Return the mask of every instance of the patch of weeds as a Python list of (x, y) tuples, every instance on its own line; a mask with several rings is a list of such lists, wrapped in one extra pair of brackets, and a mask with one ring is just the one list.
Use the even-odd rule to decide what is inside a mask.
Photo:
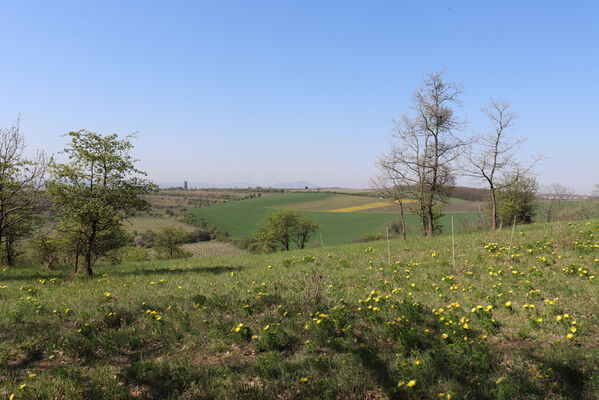
[(265, 327), (259, 341), (255, 342), (258, 350), (263, 351), (274, 350), (283, 351), (292, 349), (297, 342), (297, 339), (290, 335), (285, 330), (281, 328), (280, 324), (270, 324)]
[(196, 382), (200, 377), (199, 371), (196, 371), (193, 365), (184, 360), (164, 361), (160, 362), (154, 361), (139, 361), (124, 369), (120, 374), (121, 378), (129, 383), (146, 387), (152, 394), (151, 398), (177, 398), (179, 394)]
[(269, 353), (262, 354), (258, 356), (254, 365), (254, 369), (258, 375), (266, 379), (274, 379), (278, 378), (281, 374), (281, 368), (284, 360), (279, 353), (273, 352), (267, 352)]

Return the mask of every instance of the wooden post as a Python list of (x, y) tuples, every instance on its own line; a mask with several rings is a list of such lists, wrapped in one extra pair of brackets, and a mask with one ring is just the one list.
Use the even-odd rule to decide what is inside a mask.
[(454, 271), (456, 267), (455, 256), (455, 250), (454, 231), (454, 220), (452, 215), (451, 220), (451, 224), (452, 242), (452, 251), (453, 265)]
[(391, 262), (390, 248), (389, 235), (389, 229), (390, 228), (386, 227), (387, 240), (388, 254), (388, 263), (390, 266)]
[(517, 215), (514, 215), (514, 218), (512, 230), (511, 234), (510, 241), (508, 249), (508, 259), (510, 256), (511, 248), (514, 232), (516, 220)]

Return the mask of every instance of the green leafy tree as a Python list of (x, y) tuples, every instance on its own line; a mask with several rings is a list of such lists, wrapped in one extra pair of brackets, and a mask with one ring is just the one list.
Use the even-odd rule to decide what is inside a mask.
[(318, 232), (320, 225), (315, 222), (311, 219), (304, 216), (300, 216), (294, 231), (294, 241), (298, 247), (298, 248), (303, 249), (308, 242), (313, 233)]
[(155, 234), (153, 241), (154, 248), (159, 252), (171, 259), (176, 258), (184, 253), (181, 245), (186, 242), (187, 235), (185, 233), (182, 229), (175, 227), (165, 227)]
[(313, 233), (317, 232), (320, 226), (311, 219), (304, 216), (298, 211), (294, 210), (285, 210), (272, 213), (264, 217), (263, 223), (256, 231), (256, 239), (262, 243), (264, 251), (269, 252), (275, 251), (280, 248), (289, 251), (291, 243), (295, 243), (300, 248), (304, 248)]
[(58, 259), (60, 250), (60, 240), (55, 236), (51, 235), (50, 231), (42, 231), (44, 232), (39, 232), (32, 242), (32, 244), (37, 256), (47, 270), (51, 270), (55, 261)]
[(39, 215), (44, 207), (44, 198), (42, 188), (46, 171), (47, 163), (44, 153), (38, 153), (32, 158), (25, 157), (25, 149), (24, 138), (20, 131), (20, 122), (18, 118), (15, 123), (8, 128), (0, 129), (0, 243), (3, 259), (9, 267), (13, 265), (18, 254), (17, 243), (30, 236), (41, 220)]
[(500, 227), (511, 224), (515, 221), (517, 223), (531, 223), (535, 215), (537, 207), (536, 196), (538, 189), (538, 183), (534, 177), (515, 174), (506, 176), (500, 184), (501, 189), (497, 191), (497, 215)]
[(58, 229), (74, 256), (74, 268), (77, 272), (80, 255), (84, 260), (87, 274), (91, 277), (93, 264), (104, 254), (125, 244), (127, 237), (122, 227), (123, 222), (138, 212), (149, 209), (149, 203), (142, 197), (154, 190), (155, 186), (145, 178), (146, 173), (135, 168), (135, 161), (130, 154), (133, 147), (130, 139), (134, 136), (130, 135), (121, 140), (116, 134), (104, 136), (94, 132), (82, 130), (64, 135), (71, 138), (63, 153), (67, 156), (69, 161), (65, 163), (50, 162), (52, 178), (47, 184), (48, 192), (52, 197), (58, 210)]

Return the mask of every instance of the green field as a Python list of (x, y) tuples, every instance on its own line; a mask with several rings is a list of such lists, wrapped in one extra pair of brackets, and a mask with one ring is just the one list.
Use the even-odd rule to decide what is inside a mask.
[[(305, 210), (313, 201), (319, 209), (332, 209), (355, 205), (377, 200), (371, 198), (356, 196), (341, 196), (325, 193), (291, 193), (287, 194), (275, 194), (265, 197), (226, 203), (194, 209), (192, 213), (227, 231), (235, 238), (252, 237), (256, 227), (264, 216), (278, 208), (284, 208), (294, 204)], [(338, 213), (319, 211), (304, 211), (303, 214), (317, 221), (321, 226), (320, 230), (325, 245), (331, 245), (349, 243), (351, 240), (376, 231), (382, 231), (385, 224), (398, 218), (398, 214), (385, 212), (356, 212)], [(448, 213), (440, 220), (446, 231), (450, 225), (451, 216), (454, 216), (454, 224), (456, 228), (462, 225), (462, 221), (468, 221), (476, 217), (477, 213)], [(408, 229), (417, 234), (419, 221), (416, 215), (407, 215)], [(353, 203), (347, 201), (346, 197), (354, 197), (358, 200)], [(315, 241), (320, 241), (320, 235), (316, 236)], [(326, 206), (327, 199), (331, 203)], [(341, 202), (340, 197), (345, 198)]]
[(513, 245), (508, 251), (509, 230), (456, 235), (454, 268), (449, 236), (391, 242), (391, 264), (385, 242), (364, 243), (261, 255), (97, 265), (94, 278), (73, 275), (69, 267), (46, 271), (37, 265), (0, 270), (0, 398), (29, 399), (518, 399), (595, 399), (599, 397), (599, 302), (595, 301), (599, 293), (599, 221), (517, 227)]

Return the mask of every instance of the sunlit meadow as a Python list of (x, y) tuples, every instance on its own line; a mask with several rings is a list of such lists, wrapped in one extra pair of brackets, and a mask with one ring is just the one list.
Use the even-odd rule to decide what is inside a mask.
[(450, 236), (390, 242), (390, 262), (385, 241), (256, 256), (205, 258), (98, 266), (95, 278), (73, 277), (69, 270), (44, 271), (39, 265), (0, 270), (0, 397), (13, 399), (34, 398), (111, 398), (254, 399), (273, 398), (374, 399), (599, 398), (599, 329), (598, 325), (599, 221), (573, 223), (541, 224), (517, 228), (510, 247), (510, 230), (457, 235), (454, 268)]

